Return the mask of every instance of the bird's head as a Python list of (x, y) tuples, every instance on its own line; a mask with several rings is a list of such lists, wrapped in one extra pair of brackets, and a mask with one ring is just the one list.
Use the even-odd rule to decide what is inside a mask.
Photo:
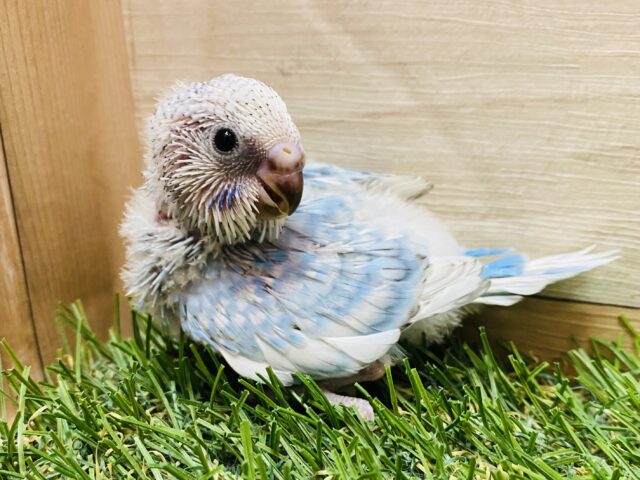
[(283, 101), (273, 89), (258, 80), (227, 74), (202, 83), (178, 84), (173, 91), (158, 102), (157, 108), (149, 123), (149, 149), (147, 159), (147, 180), (158, 193), (160, 208), (187, 230), (197, 229), (201, 235), (212, 235), (221, 243), (230, 244), (246, 240), (253, 234), (273, 234), (279, 230), (285, 217), (293, 213), (301, 200), (303, 184), (304, 151), (300, 142), (300, 133), (291, 118)]

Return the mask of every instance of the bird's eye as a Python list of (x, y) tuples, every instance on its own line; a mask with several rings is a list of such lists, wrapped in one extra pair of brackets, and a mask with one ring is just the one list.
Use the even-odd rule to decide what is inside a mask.
[(227, 128), (222, 128), (217, 131), (214, 138), (214, 142), (215, 148), (219, 151), (223, 153), (227, 153), (233, 150), (236, 146), (238, 142), (235, 133), (231, 130)]

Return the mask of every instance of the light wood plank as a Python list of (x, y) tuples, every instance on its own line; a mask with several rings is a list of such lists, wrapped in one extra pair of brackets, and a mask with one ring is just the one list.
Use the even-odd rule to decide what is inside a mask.
[(624, 329), (619, 319), (619, 315), (624, 315), (636, 330), (640, 332), (640, 310), (627, 308), (539, 298), (532, 298), (508, 308), (494, 307), (484, 309), (481, 313), (465, 320), (462, 334), (469, 339), (477, 339), (478, 326), (485, 326), (490, 340), (497, 342), (513, 341), (521, 351), (533, 354), (542, 359), (551, 361), (561, 359), (564, 353), (571, 349), (578, 347), (589, 348), (589, 338), (594, 337), (610, 340), (622, 339), (624, 344), (630, 348), (632, 337)]
[[(9, 344), (24, 364), (32, 366), (32, 374), (36, 377), (41, 377), (42, 367), (36, 337), (33, 326), (25, 280), (18, 236), (14, 216), (9, 180), (6, 169), (2, 139), (0, 135), (0, 295), (3, 300), (0, 304), (0, 338), (6, 338)], [(0, 351), (4, 367), (8, 369), (10, 365), (8, 357)]]
[(120, 2), (97, 2), (54, 0), (31, 0), (27, 2), (5, 2), (0, 20), (0, 118), (17, 219), (17, 227), (22, 245), (27, 283), (39, 342), (45, 362), (51, 360), (59, 341), (54, 329), (53, 314), (58, 301), (69, 302), (81, 297), (98, 332), (103, 334), (112, 317), (112, 295), (119, 287), (117, 279), (123, 256), (117, 230), (125, 197), (131, 184), (137, 183), (140, 166)]
[(168, 0), (125, 0), (124, 9), (127, 20), (138, 125), (151, 110), (155, 95), (178, 79), (201, 80), (229, 71), (261, 78), (281, 92), (302, 132), (307, 152), (318, 160), (380, 171), (425, 175), (437, 185), (427, 201), (467, 246), (513, 246), (534, 256), (570, 251), (595, 243), (602, 249), (621, 249), (623, 260), (548, 290), (547, 296), (640, 307), (640, 39), (640, 3), (634, 0), (611, 2), (573, 0), (545, 5), (537, 1), (457, 1), (404, 2), (392, 0), (351, 2), (289, 1), (279, 0), (269, 2), (192, 0), (178, 3)]

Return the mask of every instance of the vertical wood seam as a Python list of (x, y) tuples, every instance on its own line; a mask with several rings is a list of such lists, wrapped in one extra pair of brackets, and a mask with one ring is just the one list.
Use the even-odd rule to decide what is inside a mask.
[(29, 319), (28, 320), (31, 324), (40, 370), (43, 372), (45, 371), (43, 358), (38, 333), (35, 323), (33, 311), (31, 294), (28, 281), (24, 256), (23, 246), (21, 236), (15, 204), (12, 182), (12, 177), (8, 159), (8, 155), (2, 129), (2, 124), (0, 121), (0, 147), (2, 150), (4, 163), (7, 174), (7, 183), (11, 205), (11, 209), (14, 219), (15, 235), (17, 239), (22, 281), (24, 285), (24, 289), (26, 293), (27, 306)]

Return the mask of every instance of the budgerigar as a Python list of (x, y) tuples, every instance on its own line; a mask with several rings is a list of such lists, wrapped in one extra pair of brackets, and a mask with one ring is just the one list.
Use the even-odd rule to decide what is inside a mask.
[[(397, 360), (402, 353), (397, 345), (402, 335), (437, 341), (456, 326), (472, 304), (510, 305), (552, 283), (607, 263), (614, 258), (614, 252), (594, 253), (588, 250), (530, 261), (503, 248), (466, 250), (453, 238), (444, 225), (414, 200), (427, 192), (430, 184), (419, 178), (377, 174), (306, 161), (300, 134), (279, 94), (258, 80), (228, 74), (201, 83), (179, 84), (159, 102), (149, 124), (144, 184), (132, 195), (121, 230), (126, 240), (126, 263), (122, 276), (134, 306), (184, 330), (193, 340), (211, 345), (239, 375), (259, 380), (269, 366), (284, 384), (292, 384), (298, 370), (329, 386), (381, 376), (384, 364)], [(331, 401), (349, 404), (349, 398), (328, 394)], [(371, 412), (357, 403), (366, 417)]]

